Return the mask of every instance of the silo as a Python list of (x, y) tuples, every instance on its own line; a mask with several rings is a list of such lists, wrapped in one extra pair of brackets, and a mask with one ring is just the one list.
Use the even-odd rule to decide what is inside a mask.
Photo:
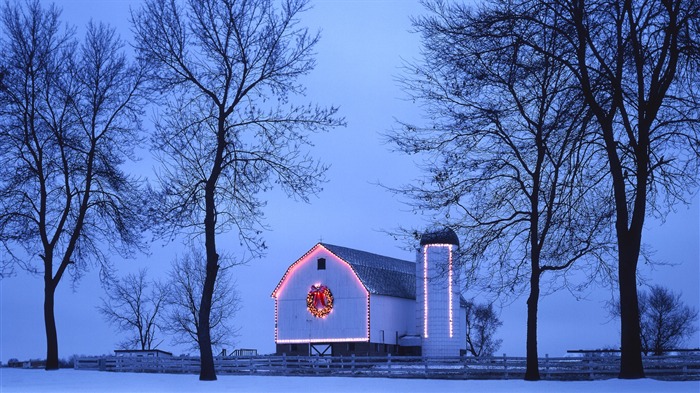
[(422, 235), (416, 261), (416, 296), (417, 324), (422, 340), (422, 354), (427, 357), (440, 356), (459, 356), (464, 333), (460, 328), (460, 284), (459, 275), (455, 270), (454, 254), (459, 246), (459, 240), (454, 231), (448, 228), (441, 228), (428, 231)]

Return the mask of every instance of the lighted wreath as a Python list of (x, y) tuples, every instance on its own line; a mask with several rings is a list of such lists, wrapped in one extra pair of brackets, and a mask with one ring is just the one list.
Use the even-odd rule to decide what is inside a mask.
[(307, 307), (311, 314), (318, 318), (322, 318), (329, 314), (333, 307), (333, 296), (329, 288), (323, 285), (312, 285), (306, 299)]

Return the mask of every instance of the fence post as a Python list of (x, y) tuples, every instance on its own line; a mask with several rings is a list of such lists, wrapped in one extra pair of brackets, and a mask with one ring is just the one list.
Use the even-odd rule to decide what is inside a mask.
[(593, 362), (592, 357), (589, 357), (588, 360), (588, 365), (589, 377), (592, 381), (593, 377)]
[(424, 363), (424, 369), (425, 375), (427, 378), (428, 374), (428, 368), (429, 370), (428, 363), (428, 358), (424, 356), (423, 355), (422, 359)]
[(351, 354), (351, 369), (353, 374), (355, 373), (355, 353)]
[(388, 370), (388, 374), (391, 375), (391, 361), (392, 361), (391, 357), (391, 353), (387, 353), (387, 360)]
[(549, 358), (548, 354), (545, 354), (545, 378), (548, 379), (550, 378), (549, 369)]
[(509, 376), (508, 371), (507, 358), (505, 352), (503, 355), (504, 379), (508, 379)]
[(283, 353), (282, 358), (283, 370), (283, 374), (286, 375), (288, 370), (287, 367), (287, 362), (286, 353)]

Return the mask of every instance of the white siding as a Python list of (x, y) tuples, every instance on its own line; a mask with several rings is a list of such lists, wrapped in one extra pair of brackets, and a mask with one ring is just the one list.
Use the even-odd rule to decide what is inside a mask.
[(371, 332), (370, 341), (374, 343), (399, 344), (396, 342), (397, 332), (399, 337), (409, 334), (417, 334), (414, 321), (412, 317), (415, 313), (415, 300), (373, 294), (370, 297), (370, 315), (371, 319), (370, 328)]
[[(291, 267), (275, 292), (277, 313), (276, 321), (277, 325), (276, 343), (303, 342), (368, 341), (367, 292), (349, 265), (336, 257), (319, 245)], [(317, 318), (307, 310), (306, 299), (312, 285), (325, 285), (332, 291), (334, 302), (332, 311), (325, 318)], [(318, 258), (326, 258), (326, 270), (317, 270), (317, 262)]]

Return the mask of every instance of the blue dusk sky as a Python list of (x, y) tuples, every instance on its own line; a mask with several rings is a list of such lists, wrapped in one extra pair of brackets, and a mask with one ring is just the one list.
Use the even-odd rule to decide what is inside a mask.
[[(413, 158), (393, 153), (381, 135), (396, 126), (396, 120), (421, 122), (420, 106), (407, 100), (396, 82), (404, 60), (418, 59), (420, 55), (420, 36), (411, 32), (410, 17), (425, 12), (417, 0), (317, 0), (312, 2), (313, 8), (302, 15), (302, 23), (312, 30), (321, 30), (321, 40), (316, 49), (317, 68), (303, 80), (308, 96), (299, 101), (338, 106), (348, 125), (325, 134), (315, 135), (312, 154), (331, 166), (323, 192), (307, 204), (286, 199), (280, 191), (267, 193), (266, 222), (272, 230), (265, 235), (268, 250), (265, 256), (233, 270), (242, 304), (235, 323), (240, 329), (237, 348), (256, 348), (260, 354), (274, 352), (274, 302), (270, 295), (289, 265), (320, 241), (413, 261), (416, 254), (385, 233), (399, 226), (421, 228), (427, 224), (398, 198), (376, 184), (399, 186), (421, 176)], [(541, 299), (539, 318), (539, 355), (562, 356), (569, 349), (619, 347), (619, 322), (611, 319), (604, 303), (611, 297), (610, 289), (594, 287), (577, 298), (565, 290)], [(652, 217), (647, 220), (644, 243), (655, 252), (654, 258), (666, 265), (648, 266), (640, 263), (640, 273), (647, 284), (660, 284), (681, 292), (689, 305), (700, 309), (700, 202), (696, 193), (689, 206), (680, 205), (663, 222)], [(104, 294), (96, 272), (92, 271), (73, 287), (68, 277), (59, 286), (56, 297), (56, 312), (60, 358), (67, 358), (74, 354), (96, 355), (111, 353), (122, 339), (102, 318), (96, 308)], [(16, 276), (0, 280), (0, 360), (46, 357), (42, 309), (43, 280), (19, 270)], [(77, 26), (80, 35), (89, 19), (111, 23), (125, 41), (130, 41), (129, 7), (138, 7), (139, 1), (122, 0), (63, 0), (56, 3), (63, 9), (62, 20)], [(113, 262), (120, 276), (147, 267), (152, 278), (164, 278), (174, 256), (184, 251), (181, 243), (151, 243), (149, 254), (126, 260), (115, 256)], [(526, 299), (521, 296), (499, 311), (503, 324), (497, 335), (504, 343), (498, 353), (525, 355)], [(224, 234), (217, 239), (219, 247), (233, 253), (240, 252), (236, 235)], [(141, 175), (153, 178), (153, 162), (145, 150), (141, 161), (134, 166)], [(172, 345), (165, 336), (159, 348), (179, 354), (186, 350)], [(485, 296), (467, 290), (466, 296), (485, 301)], [(700, 335), (696, 334), (688, 346), (700, 347)]]

